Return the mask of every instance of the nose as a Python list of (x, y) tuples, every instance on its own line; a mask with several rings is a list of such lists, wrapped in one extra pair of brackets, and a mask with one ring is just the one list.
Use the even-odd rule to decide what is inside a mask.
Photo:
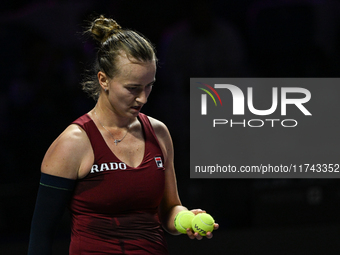
[(150, 93), (145, 90), (147, 89), (145, 89), (141, 90), (141, 91), (136, 98), (136, 101), (140, 104), (146, 104), (147, 102), (148, 97)]

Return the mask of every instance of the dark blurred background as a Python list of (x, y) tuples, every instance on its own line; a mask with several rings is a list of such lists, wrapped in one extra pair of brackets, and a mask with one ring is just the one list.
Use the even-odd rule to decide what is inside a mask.
[[(54, 139), (74, 120), (91, 109), (96, 103), (82, 92), (79, 85), (84, 71), (90, 67), (94, 57), (95, 45), (81, 34), (90, 17), (104, 14), (117, 20), (121, 26), (139, 31), (155, 44), (159, 61), (156, 85), (143, 112), (159, 119), (167, 124), (173, 137), (176, 156), (175, 162), (179, 191), (183, 204), (190, 208), (203, 208), (214, 216), (220, 227), (212, 240), (193, 241), (184, 236), (167, 236), (171, 254), (340, 254), (340, 208), (340, 188), (338, 179), (189, 179), (189, 172), (189, 77), (339, 77), (340, 68), (340, 2), (330, 0), (278, 0), (274, 1), (254, 0), (225, 1), (221, 0), (173, 1), (132, 1), (106, 0), (100, 1), (32, 0), (28, 1), (5, 1), (0, 8), (0, 51), (1, 55), (0, 82), (0, 156), (1, 168), (0, 191), (0, 254), (26, 254), (29, 232), (40, 175), (40, 164), (45, 152)], [(66, 213), (56, 235), (55, 254), (67, 254), (69, 237), (69, 219)]]

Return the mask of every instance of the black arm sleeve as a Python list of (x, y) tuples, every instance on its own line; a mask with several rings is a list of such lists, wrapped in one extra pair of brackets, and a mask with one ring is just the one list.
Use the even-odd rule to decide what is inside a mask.
[(56, 228), (64, 213), (66, 207), (70, 200), (73, 193), (73, 189), (75, 184), (75, 180), (54, 176), (42, 173), (34, 212), (32, 220), (28, 252), (28, 255), (48, 255), (52, 254), (52, 244)]

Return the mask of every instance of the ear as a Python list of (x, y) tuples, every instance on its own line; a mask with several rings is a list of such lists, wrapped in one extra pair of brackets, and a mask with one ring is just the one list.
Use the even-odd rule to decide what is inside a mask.
[(108, 79), (107, 75), (103, 72), (99, 71), (97, 75), (98, 80), (100, 85), (104, 91), (107, 91), (108, 89), (109, 84), (108, 83)]

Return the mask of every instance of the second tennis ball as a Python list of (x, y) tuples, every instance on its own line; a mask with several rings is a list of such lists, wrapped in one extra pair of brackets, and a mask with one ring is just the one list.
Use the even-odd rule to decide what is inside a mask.
[(214, 229), (214, 224), (215, 222), (212, 216), (206, 213), (198, 213), (192, 220), (192, 228), (194, 232), (198, 232), (201, 236), (206, 236), (207, 232), (212, 232)]
[(189, 211), (180, 211), (176, 216), (174, 220), (174, 224), (176, 229), (181, 233), (186, 234), (186, 230), (187, 228), (191, 228), (192, 224), (192, 220), (195, 216), (195, 214), (193, 212)]

